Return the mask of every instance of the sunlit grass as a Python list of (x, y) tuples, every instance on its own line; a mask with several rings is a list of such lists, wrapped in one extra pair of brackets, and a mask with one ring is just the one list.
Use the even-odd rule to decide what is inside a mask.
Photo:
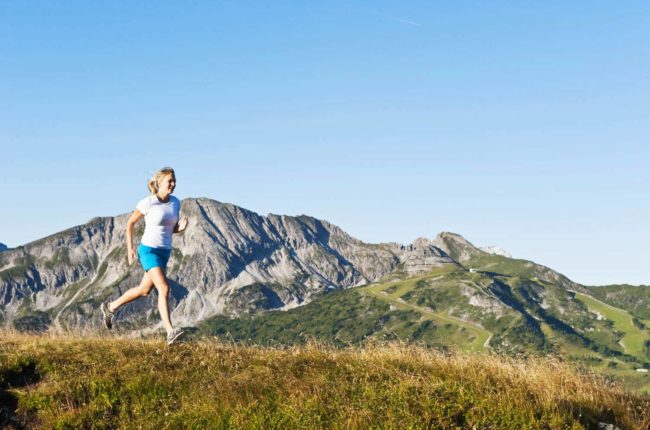
[(632, 316), (623, 310), (614, 307), (584, 294), (575, 292), (576, 297), (584, 303), (591, 311), (596, 311), (602, 315), (607, 319), (613, 322), (616, 330), (624, 333), (621, 343), (628, 354), (641, 358), (646, 358), (645, 351), (645, 342), (650, 339), (650, 331), (641, 329), (635, 326), (632, 320)]
[(424, 275), (396, 281), (392, 280), (382, 282), (359, 288), (360, 292), (367, 294), (389, 303), (398, 309), (415, 311), (422, 315), (422, 318), (434, 321), (440, 324), (450, 324), (466, 330), (471, 336), (456, 339), (455, 346), (462, 351), (475, 352), (484, 351), (492, 333), (475, 324), (450, 315), (446, 312), (437, 312), (405, 301), (400, 298), (415, 288), (420, 281), (433, 281), (448, 274), (461, 271), (452, 266), (448, 267), (437, 268)]
[[(2, 331), (0, 335), (0, 389), (17, 399), (18, 416), (29, 428), (201, 428), (288, 429), (336, 428), (341, 429), (382, 428), (479, 428), (508, 429), (537, 428), (587, 428), (601, 422), (613, 423), (623, 429), (647, 429), (650, 422), (650, 400), (627, 391), (621, 386), (554, 358), (511, 358), (488, 354), (444, 354), (434, 350), (401, 344), (372, 345), (353, 349), (336, 349), (317, 344), (286, 348), (248, 347), (208, 340), (192, 341), (169, 348), (160, 340), (67, 335), (29, 335)], [(38, 374), (30, 384), (20, 384), (20, 375), (26, 372)]]

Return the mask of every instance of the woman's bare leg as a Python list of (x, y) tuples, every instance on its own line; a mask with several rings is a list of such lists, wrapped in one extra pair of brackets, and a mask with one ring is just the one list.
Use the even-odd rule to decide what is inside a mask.
[(168, 299), (169, 293), (169, 285), (164, 272), (160, 267), (154, 267), (148, 271), (148, 273), (158, 291), (158, 309), (163, 323), (168, 334), (172, 332), (173, 328), (170, 318), (169, 313)]
[(145, 273), (139, 285), (128, 290), (120, 297), (108, 305), (111, 312), (115, 312), (118, 308), (130, 302), (135, 300), (140, 297), (146, 296), (150, 293), (154, 286), (154, 284), (151, 278), (148, 273)]

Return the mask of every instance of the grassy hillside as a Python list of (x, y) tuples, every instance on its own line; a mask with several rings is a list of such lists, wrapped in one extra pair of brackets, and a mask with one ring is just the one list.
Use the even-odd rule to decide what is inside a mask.
[(252, 317), (232, 318), (221, 316), (204, 321), (198, 328), (199, 334), (260, 345), (300, 345), (313, 339), (339, 346), (362, 345), (366, 342), (396, 340), (447, 350), (474, 352), (492, 351), (512, 355), (523, 353), (544, 355), (549, 354), (569, 359), (624, 381), (628, 388), (642, 392), (650, 392), (650, 377), (635, 370), (650, 366), (648, 348), (650, 337), (642, 324), (622, 310), (611, 307), (584, 294), (576, 294), (551, 282), (514, 275), (480, 271), (471, 272), (453, 265), (447, 265), (411, 278), (398, 270), (380, 282), (344, 291), (333, 292), (301, 307), (282, 312), (267, 312)]
[(426, 284), (427, 279), (431, 279), (431, 275), (426, 275), (409, 279), (405, 281), (392, 283), (381, 283), (360, 289), (362, 293), (368, 294), (380, 300), (390, 304), (393, 308), (413, 312), (420, 315), (420, 325), (425, 321), (433, 321), (439, 326), (447, 327), (454, 326), (458, 328), (457, 336), (449, 337), (448, 341), (463, 350), (472, 351), (483, 351), (492, 334), (478, 325), (450, 315), (443, 311), (435, 311), (430, 307), (422, 307), (405, 300), (404, 297)]
[(587, 305), (589, 309), (597, 313), (603, 318), (612, 321), (615, 329), (623, 334), (620, 343), (623, 347), (626, 353), (637, 357), (643, 359), (647, 357), (645, 348), (646, 342), (650, 341), (650, 332), (647, 328), (636, 325), (632, 316), (623, 310), (604, 303), (594, 298), (584, 294), (576, 293), (576, 297)]
[(420, 317), (403, 311), (389, 309), (388, 305), (376, 299), (360, 295), (356, 289), (330, 293), (306, 305), (284, 312), (269, 312), (260, 314), (254, 317), (230, 318), (226, 316), (218, 316), (205, 321), (199, 325), (198, 333), (207, 336), (217, 336), (225, 340), (231, 340), (262, 345), (292, 345), (303, 344), (312, 339), (328, 342), (337, 346), (344, 346), (360, 343), (370, 337), (382, 338), (390, 333), (390, 328)]
[[(312, 338), (342, 346), (362, 343), (369, 339), (414, 341), (430, 346), (454, 348), (464, 351), (482, 351), (487, 349), (510, 353), (532, 352), (547, 353), (557, 348), (557, 343), (549, 341), (549, 330), (553, 332), (553, 339), (563, 338), (597, 352), (602, 356), (629, 356), (620, 341), (627, 334), (616, 329), (610, 321), (596, 318), (583, 301), (577, 300), (572, 292), (551, 283), (522, 277), (491, 272), (472, 272), (449, 264), (413, 278), (397, 271), (377, 283), (340, 292), (330, 293), (304, 306), (284, 312), (265, 313), (248, 318), (233, 319), (223, 316), (210, 319), (200, 324), (200, 333), (260, 344), (275, 342), (283, 344), (298, 344)], [(640, 359), (640, 355), (633, 354), (627, 359)]]
[[(209, 319), (198, 326), (200, 333), (240, 341), (246, 341), (256, 344), (300, 344), (310, 339), (328, 342), (338, 346), (361, 344), (369, 340), (399, 340), (419, 343), (440, 348), (451, 348), (466, 351), (485, 351), (495, 333), (499, 340), (509, 345), (509, 351), (520, 352), (534, 350), (543, 350), (543, 340), (529, 321), (523, 321), (520, 315), (503, 305), (485, 286), (491, 279), (452, 266), (433, 270), (419, 277), (404, 277), (398, 273), (392, 274), (382, 282), (344, 291), (332, 292), (306, 305), (284, 312), (268, 312), (248, 318), (233, 319), (223, 316)], [(497, 317), (490, 311), (470, 304), (470, 294), (480, 294), (499, 304), (502, 315)], [(461, 284), (469, 290), (464, 293), (458, 288)]]
[(305, 429), (328, 428), (486, 428), (511, 429), (534, 428), (567, 429), (596, 428), (599, 422), (614, 424), (622, 429), (647, 429), (650, 424), (650, 399), (625, 391), (621, 386), (552, 358), (518, 359), (486, 354), (449, 354), (402, 344), (375, 345), (362, 348), (336, 350), (313, 344), (291, 348), (247, 347), (207, 340), (193, 341), (167, 348), (161, 340), (33, 335), (2, 332), (0, 336), (0, 407), (4, 408), (0, 425), (9, 428), (182, 428)]
[(588, 287), (590, 294), (594, 297), (606, 303), (625, 310), (639, 319), (644, 320), (650, 320), (650, 286), (614, 285), (608, 285), (609, 286)]

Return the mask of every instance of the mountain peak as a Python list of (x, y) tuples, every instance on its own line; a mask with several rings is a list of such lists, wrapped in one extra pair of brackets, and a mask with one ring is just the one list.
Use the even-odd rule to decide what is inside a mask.
[(437, 235), (435, 242), (436, 246), (443, 250), (456, 261), (463, 262), (478, 254), (483, 252), (459, 234), (448, 232), (442, 232)]
[(442, 231), (444, 232), (441, 232), (437, 235), (436, 240), (448, 240), (467, 245), (474, 247), (474, 246), (461, 235), (456, 233)]
[[(409, 275), (422, 274), (443, 266), (459, 264), (464, 267), (479, 267), (476, 262), (489, 256), (457, 233), (442, 232), (433, 239), (420, 237), (407, 246), (395, 243), (369, 244), (354, 238), (332, 223), (306, 215), (295, 216), (270, 214), (263, 216), (239, 206), (202, 197), (183, 199), (181, 211), (190, 219), (187, 231), (175, 238), (170, 265), (175, 321), (188, 325), (217, 314), (236, 315), (299, 306), (333, 289), (345, 289), (377, 281), (401, 267)], [(112, 217), (93, 218), (89, 223), (64, 230), (15, 249), (3, 251), (0, 261), (0, 315), (6, 324), (22, 318), (47, 318), (47, 323), (56, 327), (83, 327), (86, 320), (80, 317), (82, 311), (90, 314), (99, 312), (85, 298), (103, 298), (138, 284), (141, 271), (129, 267), (126, 260), (125, 234), (128, 213)], [(526, 274), (576, 288), (570, 281), (547, 269), (522, 261)], [(140, 317), (139, 308), (131, 307), (124, 311), (124, 318), (135, 321)], [(62, 295), (61, 291), (68, 288), (82, 288), (84, 301), (79, 301), (80, 294)], [(136, 241), (144, 228), (141, 223), (135, 232)], [(14, 309), (23, 309), (22, 314), (15, 313)]]
[(415, 248), (422, 248), (427, 247), (431, 245), (434, 245), (434, 241), (429, 239), (425, 237), (418, 237), (412, 242), (412, 246)]

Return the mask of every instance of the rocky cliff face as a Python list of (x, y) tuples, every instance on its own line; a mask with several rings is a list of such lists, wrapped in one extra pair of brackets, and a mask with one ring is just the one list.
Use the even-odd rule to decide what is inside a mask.
[[(174, 237), (172, 255), (167, 268), (171, 291), (170, 307), (174, 324), (191, 325), (212, 316), (222, 314), (237, 316), (266, 310), (287, 309), (305, 304), (329, 290), (350, 288), (376, 281), (397, 269), (408, 275), (415, 275), (443, 265), (471, 265), (475, 259), (484, 257), (505, 258), (486, 254), (458, 235), (443, 232), (434, 240), (421, 238), (406, 246), (395, 243), (367, 244), (352, 237), (333, 224), (307, 216), (261, 215), (231, 204), (201, 198), (183, 200), (181, 210), (190, 220), (185, 232)], [(138, 263), (128, 266), (126, 258), (125, 230), (128, 213), (114, 217), (100, 218), (17, 248), (0, 252), (0, 324), (42, 328), (53, 326), (59, 329), (100, 328), (99, 304), (106, 299), (114, 299), (130, 288), (138, 285), (144, 273)], [(138, 300), (118, 310), (120, 328), (127, 331), (155, 327), (159, 324), (156, 308), (156, 293)], [(525, 261), (540, 278), (555, 278), (574, 286), (569, 280), (547, 268)], [(145, 225), (142, 221), (135, 229), (135, 243), (139, 241)]]
[(410, 245), (400, 247), (400, 258), (403, 262), (403, 267), (406, 274), (412, 276), (427, 272), (434, 268), (446, 265), (458, 265), (447, 253), (437, 246), (435, 241), (424, 238), (418, 238)]
[[(284, 309), (298, 306), (329, 290), (354, 287), (379, 279), (409, 258), (410, 251), (395, 244), (367, 244), (353, 238), (334, 225), (308, 216), (260, 215), (234, 205), (201, 198), (183, 200), (181, 212), (191, 220), (183, 235), (175, 235), (172, 255), (168, 267), (168, 277), (170, 281), (172, 317), (177, 324), (192, 324), (215, 314), (237, 315), (271, 309)], [(129, 267), (126, 261), (125, 227), (128, 214), (98, 219), (0, 254), (0, 323), (48, 326), (63, 328), (94, 328), (99, 326), (98, 304), (108, 298), (113, 299), (140, 282), (143, 272), (137, 263)], [(150, 326), (159, 323), (155, 311), (155, 293), (148, 298), (138, 300), (120, 310), (120, 321), (123, 328)], [(144, 227), (143, 222), (135, 228), (136, 244)]]

